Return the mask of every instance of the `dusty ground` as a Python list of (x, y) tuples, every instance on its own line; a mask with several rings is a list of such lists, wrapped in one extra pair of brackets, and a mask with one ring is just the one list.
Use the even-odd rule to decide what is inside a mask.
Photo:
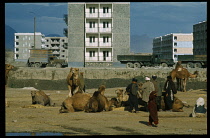
[[(67, 113), (60, 114), (59, 112), (60, 106), (62, 102), (66, 97), (69, 91), (65, 90), (45, 90), (45, 93), (50, 94), (51, 99), (56, 103), (56, 107), (24, 108), (22, 107), (26, 106), (31, 105), (31, 101), (30, 90), (19, 88), (7, 88), (6, 92), (6, 96), (10, 106), (6, 108), (6, 112), (5, 117), (6, 132), (60, 132), (66, 135), (154, 135), (189, 134), (207, 134), (207, 117), (203, 118), (193, 118), (189, 116), (196, 101), (199, 97), (203, 97), (207, 103), (207, 89), (192, 90), (185, 93), (181, 92), (177, 92), (176, 96), (183, 101), (187, 102), (191, 107), (189, 108), (184, 107), (184, 112), (158, 112), (159, 119), (159, 123), (158, 127), (149, 127), (146, 125), (148, 121), (148, 112), (141, 111), (138, 113), (131, 113), (127, 111), (124, 111), (124, 108), (115, 108), (114, 111), (95, 113), (86, 113), (82, 111), (81, 112)], [(109, 98), (116, 97), (114, 90), (117, 88), (107, 88), (105, 94)], [(87, 92), (91, 94), (97, 89), (88, 89)]]

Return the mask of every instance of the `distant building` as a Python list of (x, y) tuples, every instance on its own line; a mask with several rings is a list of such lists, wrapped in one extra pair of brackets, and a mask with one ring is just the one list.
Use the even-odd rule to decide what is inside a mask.
[(14, 56), (15, 61), (18, 61), (27, 62), (29, 57), (30, 57), (30, 49), (52, 49), (53, 51), (54, 56), (56, 56), (60, 59), (66, 59), (68, 58), (67, 54), (68, 54), (67, 44), (68, 40), (67, 37), (45, 37), (45, 35), (40, 33), (41, 32), (36, 32), (35, 35), (36, 33), (35, 41), (36, 39), (35, 46), (34, 48), (34, 33), (19, 33), (15, 33), (15, 37)]
[[(14, 36), (15, 34), (14, 51), (14, 57), (15, 61), (18, 61), (27, 62), (28, 59), (30, 55), (29, 50), (34, 48), (34, 33), (15, 33)], [(44, 38), (45, 36), (39, 32), (36, 32), (35, 35), (36, 35), (35, 38), (36, 42), (35, 43), (35, 47), (36, 49), (40, 49), (45, 46), (44, 45), (45, 40)]]
[(194, 55), (207, 55), (207, 21), (202, 21), (204, 22), (200, 22), (197, 24), (193, 25), (193, 51)]
[(45, 37), (45, 47), (42, 48), (47, 49), (52, 49), (53, 51), (53, 55), (58, 57), (60, 59), (68, 59), (68, 38), (66, 37)]
[(129, 54), (130, 50), (130, 2), (88, 2), (84, 3), (68, 3), (68, 15), (64, 15), (64, 19), (69, 27), (64, 29), (64, 33), (68, 38), (68, 66), (79, 67), (103, 67), (122, 66), (118, 60), (117, 62), (117, 55), (122, 54)]
[(153, 54), (156, 55), (162, 59), (173, 59), (174, 62), (177, 62), (177, 59), (178, 55), (193, 55), (193, 34), (191, 33), (173, 33), (158, 37), (157, 37), (153, 39)]

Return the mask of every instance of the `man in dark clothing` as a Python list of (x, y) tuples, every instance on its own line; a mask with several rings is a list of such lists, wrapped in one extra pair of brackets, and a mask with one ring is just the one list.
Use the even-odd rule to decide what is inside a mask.
[(169, 111), (172, 111), (172, 107), (174, 99), (174, 94), (178, 93), (177, 92), (177, 90), (173, 81), (172, 82), (172, 78), (171, 76), (167, 76), (167, 81), (165, 82), (164, 89), (166, 93), (164, 97), (165, 105), (166, 108), (165, 109)]
[(161, 105), (161, 101), (162, 97), (161, 99), (162, 95), (162, 87), (160, 82), (158, 81), (157, 80), (157, 76), (156, 75), (152, 75), (152, 80), (151, 81), (154, 85), (155, 90), (157, 93), (156, 101), (157, 105), (157, 109), (158, 111), (162, 111)]
[(128, 111), (132, 112), (133, 108), (135, 108), (135, 112), (134, 110), (135, 114), (138, 110), (138, 97), (137, 99), (138, 90), (137, 79), (133, 78), (132, 81), (132, 83), (127, 86), (126, 90), (129, 94), (129, 99), (128, 99), (130, 106), (130, 110)]

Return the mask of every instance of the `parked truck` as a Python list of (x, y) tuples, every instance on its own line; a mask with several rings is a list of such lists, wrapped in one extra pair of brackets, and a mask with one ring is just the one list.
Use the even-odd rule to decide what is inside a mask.
[(143, 66), (160, 66), (164, 67), (173, 66), (175, 64), (172, 59), (161, 59), (156, 55), (144, 55), (135, 54), (131, 55), (117, 55), (117, 60), (121, 62), (122, 64), (126, 64), (126, 67), (129, 68), (141, 68)]
[(51, 49), (31, 49), (30, 52), (30, 56), (27, 63), (28, 67), (44, 67), (49, 66), (59, 68), (63, 67), (68, 66), (67, 62), (63, 59), (59, 59), (55, 56), (53, 56), (53, 53)]
[(183, 62), (181, 63), (186, 65), (186, 67), (190, 68), (188, 67), (193, 68), (205, 68), (207, 65), (207, 55), (178, 55), (178, 59), (176, 60)]

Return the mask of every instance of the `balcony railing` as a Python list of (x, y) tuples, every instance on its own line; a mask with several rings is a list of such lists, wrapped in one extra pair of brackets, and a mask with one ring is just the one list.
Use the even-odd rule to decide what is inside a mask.
[(111, 27), (107, 28), (100, 27), (99, 29), (98, 27), (96, 28), (97, 27), (93, 28), (86, 27), (86, 32), (89, 33), (96, 33), (100, 32), (103, 33), (111, 33), (112, 32), (112, 28)]
[(112, 62), (113, 60), (112, 56), (107, 57), (101, 56), (97, 56), (93, 57), (85, 56), (85, 61), (88, 62)]
[(86, 12), (85, 14), (86, 18), (98, 18), (98, 13), (94, 13)]
[(97, 41), (93, 42), (86, 41), (88, 42), (84, 43), (87, 45), (85, 46), (93, 46), (97, 47), (98, 46), (98, 42)]
[(99, 15), (100, 18), (104, 18), (102, 17), (107, 18), (111, 18), (112, 17), (112, 13), (106, 13), (100, 12)]

